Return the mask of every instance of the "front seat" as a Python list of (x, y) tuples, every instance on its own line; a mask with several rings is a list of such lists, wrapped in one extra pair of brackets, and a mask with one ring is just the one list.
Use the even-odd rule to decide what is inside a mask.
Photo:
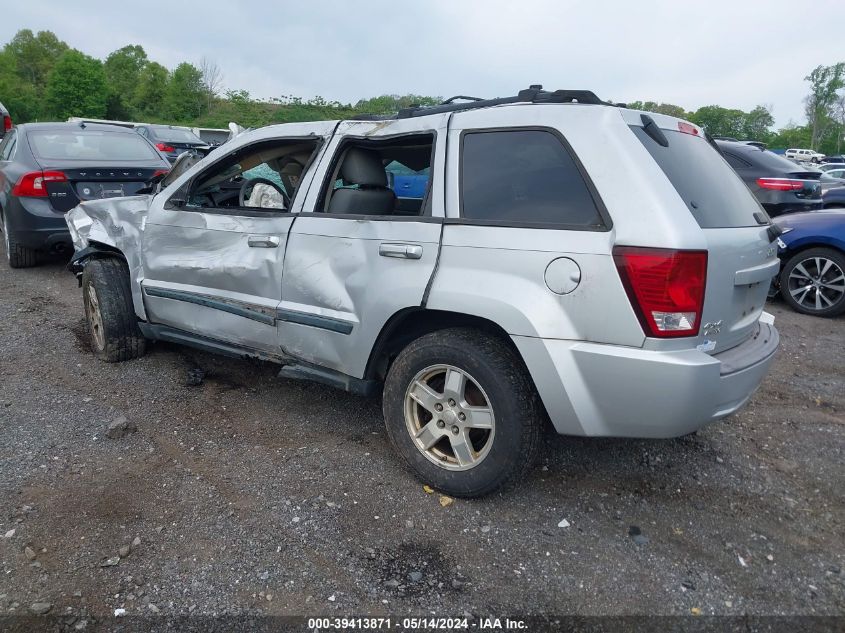
[(394, 213), (396, 199), (395, 194), (387, 185), (387, 176), (379, 155), (374, 151), (362, 148), (354, 147), (347, 151), (340, 170), (340, 175), (346, 185), (357, 185), (357, 188), (339, 188), (332, 193), (327, 212), (338, 214), (385, 215)]

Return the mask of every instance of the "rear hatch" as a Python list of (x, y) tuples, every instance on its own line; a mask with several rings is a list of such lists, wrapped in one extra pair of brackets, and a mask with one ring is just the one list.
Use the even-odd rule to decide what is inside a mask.
[(754, 334), (764, 306), (771, 278), (778, 270), (776, 251), (768, 231), (770, 220), (748, 188), (696, 126), (660, 117), (664, 121), (669, 121), (678, 127), (662, 127), (656, 135), (662, 134), (666, 144), (659, 142), (640, 125), (631, 125), (631, 130), (642, 143), (670, 181), (701, 229), (706, 241), (707, 271), (704, 300), (698, 337), (692, 341), (707, 353), (718, 353), (740, 344)]

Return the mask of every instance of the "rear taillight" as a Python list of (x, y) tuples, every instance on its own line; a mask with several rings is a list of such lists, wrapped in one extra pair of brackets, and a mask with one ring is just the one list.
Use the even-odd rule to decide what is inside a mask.
[(12, 120), (10, 116), (6, 114), (3, 118), (3, 126), (5, 131), (9, 131), (12, 127)]
[(167, 153), (170, 152), (174, 152), (175, 150), (173, 147), (167, 144), (163, 143), (159, 142), (161, 143), (156, 143), (156, 148), (163, 152)]
[(613, 252), (615, 262), (626, 291), (647, 336), (662, 338), (696, 336), (699, 331), (704, 298), (707, 272), (707, 251), (688, 251), (635, 247), (616, 246)]
[(26, 173), (17, 181), (12, 190), (12, 195), (19, 197), (47, 197), (46, 182), (66, 182), (67, 178), (63, 172), (55, 171), (39, 171)]
[(150, 179), (154, 179), (160, 176), (163, 176), (169, 173), (169, 170), (156, 170)]
[(758, 186), (764, 189), (783, 191), (796, 191), (804, 189), (804, 182), (805, 181), (785, 178), (758, 178), (756, 182)]

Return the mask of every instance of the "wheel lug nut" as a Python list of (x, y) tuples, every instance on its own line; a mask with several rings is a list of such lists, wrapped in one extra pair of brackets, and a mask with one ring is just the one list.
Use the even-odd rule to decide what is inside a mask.
[(450, 399), (449, 398), (448, 403), (451, 406), (455, 406), (456, 402), (454, 401), (456, 400)]
[(438, 428), (445, 428), (445, 422), (442, 420), (438, 420), (436, 424)]
[(438, 411), (442, 411), (443, 409), (443, 405), (439, 403), (435, 404), (435, 409)]
[(452, 433), (456, 435), (459, 433), (459, 427), (457, 426), (452, 426), (451, 429)]
[(458, 414), (458, 417), (461, 421), (465, 421), (466, 419), (466, 415), (462, 412)]

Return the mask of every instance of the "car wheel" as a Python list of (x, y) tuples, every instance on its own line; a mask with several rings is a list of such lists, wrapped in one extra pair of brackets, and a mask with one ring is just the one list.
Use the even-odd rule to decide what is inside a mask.
[(17, 243), (15, 239), (11, 236), (6, 216), (4, 213), (2, 229), (4, 238), (5, 251), (8, 263), (11, 268), (23, 268), (32, 267), (37, 264), (38, 256), (37, 251), (23, 246)]
[(133, 305), (127, 266), (122, 260), (115, 258), (102, 258), (88, 262), (83, 271), (82, 288), (87, 328), (89, 332), (91, 346), (95, 356), (107, 362), (115, 362), (129, 360), (142, 356), (145, 352), (146, 342), (139, 329)]
[(504, 342), (488, 334), (468, 329), (450, 329), (432, 333), (415, 340), (400, 353), (389, 370), (384, 389), (383, 410), (389, 438), (399, 454), (422, 481), (447, 494), (463, 497), (473, 497), (488, 494), (529, 471), (539, 452), (540, 440), (545, 414), (537, 392), (519, 356)]
[(789, 259), (783, 267), (780, 278), (781, 295), (792, 308), (801, 313), (825, 317), (832, 317), (845, 312), (845, 253), (829, 248), (813, 248), (798, 253)]

